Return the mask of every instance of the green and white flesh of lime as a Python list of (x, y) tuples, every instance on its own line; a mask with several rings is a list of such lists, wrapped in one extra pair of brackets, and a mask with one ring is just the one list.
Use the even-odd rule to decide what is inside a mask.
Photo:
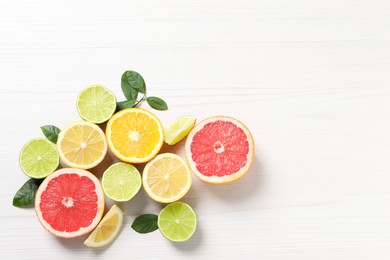
[(116, 98), (114, 94), (109, 90), (103, 86), (99, 85), (93, 85), (88, 87), (81, 91), (77, 98), (77, 102), (76, 104), (78, 112), (81, 118), (92, 123), (99, 124), (106, 122), (112, 116), (116, 109)]
[(26, 175), (32, 178), (41, 179), (46, 177), (57, 169), (59, 165), (59, 155), (58, 151), (56, 147), (52, 142), (45, 138), (36, 138), (27, 142), (22, 148), (20, 152), (19, 159), (19, 163), (21, 168)]
[(186, 203), (180, 202), (175, 202), (168, 205), (161, 210), (158, 217), (158, 226), (161, 233), (169, 240), (173, 242), (182, 242), (186, 241), (192, 237), (196, 230), (197, 226), (197, 219), (196, 214), (192, 208)]
[(130, 164), (122, 162), (119, 162), (112, 165), (103, 173), (102, 182), (103, 189), (106, 195), (111, 199), (119, 202), (128, 201), (134, 197), (137, 194), (141, 187), (141, 176), (137, 168)]

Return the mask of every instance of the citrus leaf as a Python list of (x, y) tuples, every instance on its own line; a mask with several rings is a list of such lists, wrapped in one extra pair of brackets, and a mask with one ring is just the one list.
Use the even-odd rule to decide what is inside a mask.
[(18, 207), (22, 207), (29, 206), (34, 204), (35, 196), (37, 190), (42, 180), (34, 179), (29, 179), (28, 181), (24, 183), (22, 187), (17, 191), (13, 199), (13, 206)]
[(138, 95), (138, 92), (145, 94), (146, 90), (146, 87), (145, 82), (142, 76), (138, 73), (134, 71), (125, 71), (122, 75), (121, 81), (121, 85), (122, 91), (126, 98), (126, 99), (131, 100), (136, 100)]
[(145, 214), (137, 217), (134, 221), (131, 227), (137, 232), (140, 233), (149, 233), (154, 231), (158, 229), (157, 220), (158, 220), (158, 216), (154, 214)]
[(118, 111), (122, 110), (126, 108), (131, 108), (135, 106), (136, 102), (136, 100), (127, 100), (125, 101), (117, 102), (117, 106), (116, 111)]
[(41, 129), (41, 130), (47, 139), (49, 139), (51, 142), (56, 143), (58, 138), (58, 135), (61, 130), (57, 127), (53, 125), (45, 125), (40, 127)]
[(157, 110), (167, 110), (168, 108), (167, 104), (166, 103), (163, 99), (157, 97), (151, 96), (146, 99), (147, 103), (153, 108)]

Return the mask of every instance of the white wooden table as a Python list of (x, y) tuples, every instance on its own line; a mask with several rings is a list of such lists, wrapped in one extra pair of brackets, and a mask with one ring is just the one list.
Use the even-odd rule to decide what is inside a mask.
[[(0, 185), (0, 259), (298, 259), (390, 259), (390, 2), (386, 0), (191, 0), (115, 1), (1, 0), (0, 7), (1, 180)], [(223, 114), (236, 117), (245, 123), (252, 132), (256, 145), (256, 155), (253, 167), (245, 177), (234, 183), (219, 186), (206, 184), (194, 178), (194, 186), (184, 200), (192, 205), (198, 214), (199, 228), (195, 236), (185, 244), (172, 244), (157, 231), (143, 236), (136, 233), (129, 227), (136, 216), (143, 213), (157, 213), (161, 207), (141, 191), (133, 201), (120, 204), (126, 215), (125, 225), (117, 240), (109, 247), (99, 250), (86, 249), (82, 244), (85, 237), (72, 240), (57, 239), (44, 230), (39, 223), (32, 208), (21, 209), (11, 206), (14, 193), (27, 179), (19, 168), (18, 157), (22, 145), (30, 139), (41, 135), (39, 126), (51, 123), (60, 127), (79, 119), (75, 106), (75, 100), (79, 91), (89, 85), (97, 83), (109, 87), (121, 100), (120, 76), (127, 68), (138, 71), (144, 76), (150, 94), (163, 97), (169, 105), (169, 111), (156, 112), (165, 126), (182, 115), (194, 115), (200, 120), (208, 116)], [(184, 156), (182, 143), (172, 148), (163, 148)], [(100, 174), (114, 158), (109, 158), (94, 172)]]

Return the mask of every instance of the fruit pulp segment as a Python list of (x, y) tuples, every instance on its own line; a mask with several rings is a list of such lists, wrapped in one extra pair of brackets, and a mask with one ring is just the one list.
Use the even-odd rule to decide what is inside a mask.
[(87, 165), (95, 162), (97, 158), (101, 157), (104, 150), (105, 144), (101, 134), (93, 128), (89, 126), (85, 125), (75, 125), (66, 132), (62, 141), (63, 152), (65, 157), (70, 161), (79, 164), (83, 164)]
[(144, 158), (151, 154), (161, 139), (157, 122), (145, 114), (135, 112), (133, 113), (125, 113), (114, 121), (112, 125), (111, 136), (112, 143), (116, 150), (120, 151), (123, 156), (127, 157)]
[(209, 176), (222, 176), (234, 174), (246, 165), (248, 159), (249, 145), (245, 132), (240, 128), (231, 122), (220, 120), (208, 123), (194, 135), (190, 149), (191, 149), (192, 158), (196, 165), (198, 171), (204, 175)]
[(186, 185), (188, 181), (188, 175), (186, 167), (179, 161), (169, 157), (162, 157), (161, 159), (154, 161), (152, 166), (149, 168), (147, 181), (151, 191), (160, 197), (164, 198), (168, 198), (173, 197), (180, 193)]
[(51, 225), (52, 228), (58, 231), (73, 232), (78, 230), (83, 227), (87, 227), (91, 224), (97, 213), (98, 209), (98, 197), (96, 193), (96, 187), (93, 181), (87, 177), (72, 173), (67, 174), (63, 174), (51, 180), (42, 194), (40, 204), (39, 206), (44, 220)]

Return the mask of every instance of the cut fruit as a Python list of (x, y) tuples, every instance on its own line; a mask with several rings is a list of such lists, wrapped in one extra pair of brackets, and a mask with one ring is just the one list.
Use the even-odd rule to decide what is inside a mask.
[(28, 141), (22, 148), (19, 157), (19, 163), (21, 168), (26, 175), (32, 178), (40, 179), (44, 178), (56, 170), (59, 164), (59, 154), (56, 147), (53, 143), (48, 140), (44, 138), (38, 138)]
[(102, 162), (107, 152), (107, 142), (103, 131), (95, 124), (83, 121), (78, 122), (74, 122), (63, 129), (59, 134), (57, 144), (61, 159), (67, 166), (84, 169), (89, 169), (95, 167), (101, 162)]
[(127, 108), (113, 115), (107, 123), (106, 134), (109, 147), (113, 154), (123, 161), (131, 163), (143, 163), (150, 160), (160, 151), (164, 139), (162, 126), (158, 118), (153, 114), (145, 109), (137, 108)]
[(170, 203), (181, 199), (190, 189), (192, 182), (192, 175), (187, 164), (180, 156), (170, 153), (158, 154), (151, 162), (147, 163), (143, 171), (142, 179), (143, 181), (143, 186), (147, 194), (154, 200), (163, 203)]
[(93, 85), (88, 87), (81, 91), (77, 99), (77, 103), (76, 104), (79, 115), (85, 120), (94, 123), (98, 124), (106, 122), (113, 114), (116, 108), (116, 100), (115, 96), (111, 91), (104, 87), (100, 85)]
[(45, 179), (38, 188), (35, 199), (35, 210), (40, 223), (51, 233), (56, 236), (66, 238), (77, 237), (92, 231), (98, 224), (101, 219), (104, 209), (104, 196), (102, 188), (98, 179), (91, 173), (85, 170), (69, 168), (64, 168), (54, 172)]
[(252, 164), (254, 156), (254, 141), (247, 127), (237, 120), (233, 118), (224, 116), (217, 116), (208, 118), (196, 125), (187, 138), (185, 147), (187, 160), (191, 169), (197, 177), (206, 182), (213, 183), (225, 183), (233, 181), (245, 175), (248, 171)]
[(169, 145), (173, 145), (177, 143), (187, 136), (192, 129), (195, 125), (196, 121), (196, 118), (191, 116), (185, 116), (178, 119), (167, 128), (164, 135), (165, 137), (165, 142)]
[(158, 225), (159, 229), (164, 236), (169, 240), (175, 242), (182, 242), (186, 241), (192, 237), (196, 230), (197, 226), (197, 219), (196, 214), (192, 208), (186, 203), (180, 202), (175, 202), (164, 207), (159, 214), (158, 219)]
[(97, 248), (105, 246), (109, 244), (116, 238), (120, 231), (123, 224), (123, 219), (124, 215), (122, 210), (118, 206), (114, 204), (111, 208), (106, 214), (95, 229), (90, 235), (84, 242), (84, 245), (89, 246), (87, 247)]
[(139, 172), (133, 165), (122, 162), (118, 162), (110, 166), (104, 173), (102, 179), (102, 183), (103, 189), (106, 195), (111, 199), (119, 202), (128, 201), (134, 197), (137, 194), (141, 187), (141, 176)]

